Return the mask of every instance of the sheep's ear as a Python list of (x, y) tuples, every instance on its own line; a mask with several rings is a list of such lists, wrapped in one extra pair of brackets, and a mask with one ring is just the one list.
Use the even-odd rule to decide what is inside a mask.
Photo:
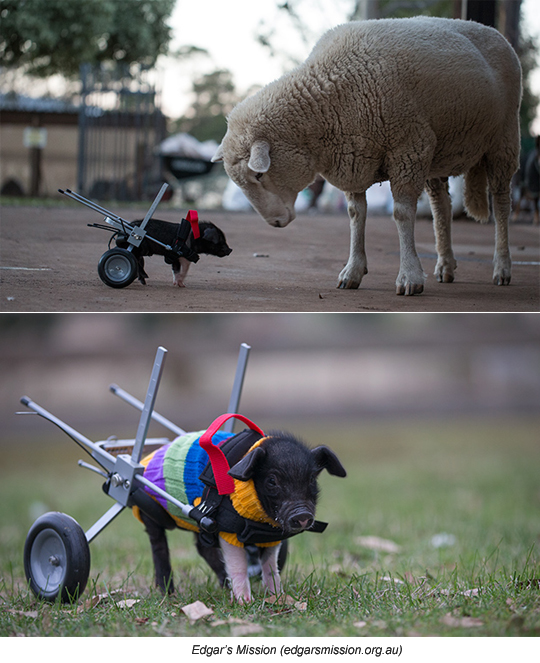
[(212, 157), (211, 162), (214, 162), (223, 161), (223, 146), (224, 145), (220, 144), (214, 156)]
[(268, 171), (270, 167), (270, 156), (269, 154), (270, 148), (269, 144), (263, 141), (256, 141), (252, 144), (250, 159), (248, 163), (248, 167), (255, 172), (259, 173), (263, 173)]

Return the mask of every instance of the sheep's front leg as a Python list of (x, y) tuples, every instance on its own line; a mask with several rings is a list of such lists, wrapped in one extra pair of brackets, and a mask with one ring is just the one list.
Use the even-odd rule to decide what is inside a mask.
[(394, 218), (398, 231), (400, 246), (400, 270), (396, 282), (396, 295), (410, 295), (419, 294), (423, 292), (426, 275), (424, 273), (415, 248), (414, 231), (417, 201), (417, 197), (410, 195), (398, 195), (394, 194)]
[(248, 573), (248, 563), (246, 554), (244, 548), (232, 545), (220, 537), (219, 541), (228, 578), (230, 579), (233, 596), (240, 604), (251, 602), (251, 594)]
[(277, 595), (281, 593), (281, 584), (280, 575), (278, 567), (278, 556), (281, 544), (274, 546), (261, 548), (261, 553), (262, 581), (264, 586), (268, 589), (271, 594), (275, 594)]
[(448, 188), (448, 181), (437, 178), (426, 181), (426, 191), (429, 197), (433, 216), (433, 223), (436, 242), (436, 248), (438, 257), (434, 273), (439, 283), (450, 283), (454, 281), (454, 271), (457, 265), (452, 248), (451, 232), (452, 214), (451, 201)]
[(364, 275), (368, 273), (367, 264), (367, 260), (365, 252), (365, 228), (367, 209), (366, 194), (365, 193), (347, 193), (346, 195), (348, 202), (348, 212), (350, 220), (350, 252), (348, 262), (340, 274), (337, 287), (343, 289), (354, 289), (358, 288)]

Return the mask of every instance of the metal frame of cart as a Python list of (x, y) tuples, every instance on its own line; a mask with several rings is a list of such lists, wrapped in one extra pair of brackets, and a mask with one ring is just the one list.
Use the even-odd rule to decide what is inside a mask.
[[(104, 487), (107, 493), (114, 501), (114, 505), (85, 532), (75, 520), (66, 514), (55, 512), (44, 514), (31, 527), (25, 542), (24, 555), (25, 573), (31, 589), (38, 597), (51, 601), (57, 600), (69, 601), (84, 592), (90, 571), (89, 543), (127, 507), (139, 506), (143, 511), (156, 503), (143, 489), (147, 486), (179, 508), (184, 517), (191, 519), (203, 530), (214, 532), (217, 524), (194, 507), (184, 504), (143, 476), (144, 467), (140, 462), (143, 452), (169, 442), (169, 439), (147, 437), (151, 420), (155, 420), (176, 435), (182, 435), (186, 431), (153, 410), (167, 353), (166, 348), (158, 347), (145, 400), (141, 402), (115, 384), (110, 386), (111, 392), (141, 411), (136, 437), (132, 440), (94, 442), (25, 396), (20, 401), (32, 411), (20, 414), (38, 414), (60, 428), (94, 459), (100, 468), (80, 460), (77, 464), (104, 477), (107, 481)], [(235, 376), (228, 407), (228, 413), (237, 413), (240, 401), (250, 348), (244, 342), (240, 347)], [(229, 432), (233, 432), (234, 420), (230, 418), (222, 427)], [(131, 454), (117, 453), (127, 449), (131, 449)]]
[[(118, 247), (110, 248), (101, 257), (98, 264), (98, 274), (103, 282), (111, 288), (121, 288), (126, 287), (132, 283), (138, 274), (138, 263), (132, 249), (140, 246), (144, 239), (157, 244), (166, 250), (183, 256), (182, 249), (175, 248), (156, 239), (147, 233), (146, 228), (169, 185), (164, 183), (154, 200), (140, 225), (133, 224), (96, 203), (69, 189), (58, 191), (62, 194), (104, 216), (104, 224), (87, 224), (91, 227), (107, 230), (114, 233), (113, 238), (117, 236), (121, 237), (123, 242), (128, 244), (127, 248)], [(186, 230), (190, 229), (188, 224)]]

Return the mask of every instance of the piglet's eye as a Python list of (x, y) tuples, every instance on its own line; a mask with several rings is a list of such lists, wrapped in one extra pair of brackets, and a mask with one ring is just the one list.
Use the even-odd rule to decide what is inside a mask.
[(276, 478), (271, 475), (267, 477), (266, 482), (266, 486), (269, 491), (276, 491), (278, 488), (278, 484)]
[(257, 181), (260, 181), (264, 174), (265, 173), (256, 173), (255, 177)]

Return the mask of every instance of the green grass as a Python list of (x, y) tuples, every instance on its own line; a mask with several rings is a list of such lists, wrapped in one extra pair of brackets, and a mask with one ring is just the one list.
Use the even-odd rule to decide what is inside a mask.
[[(538, 636), (540, 632), (540, 567), (538, 549), (540, 530), (540, 420), (523, 419), (510, 421), (402, 422), (380, 424), (338, 424), (315, 428), (306, 424), (289, 427), (314, 444), (327, 443), (337, 451), (348, 471), (348, 479), (321, 476), (322, 492), (318, 517), (331, 523), (324, 534), (304, 534), (292, 539), (284, 580), (286, 590), (297, 604), (272, 605), (264, 601), (258, 581), (252, 583), (256, 600), (249, 606), (232, 605), (196, 553), (189, 533), (173, 532), (169, 536), (178, 591), (173, 598), (165, 598), (152, 588), (152, 566), (148, 541), (141, 525), (128, 512), (123, 514), (91, 544), (92, 565), (89, 584), (83, 596), (71, 605), (47, 604), (36, 600), (27, 588), (22, 564), (22, 551), (27, 530), (40, 510), (59, 510), (70, 514), (86, 529), (113, 503), (100, 491), (100, 478), (75, 466), (81, 454), (66, 437), (42, 438), (37, 442), (21, 441), (4, 448), (0, 485), (0, 636), (22, 635), (101, 636), (228, 636), (256, 626), (255, 636)], [(214, 616), (191, 624), (180, 608), (199, 599), (214, 611)], [(371, 535), (395, 542), (399, 552), (381, 552), (359, 545), (358, 538)], [(431, 539), (438, 534), (452, 535), (451, 545), (435, 548)], [(121, 608), (117, 603), (125, 598), (138, 600), (131, 608)], [(97, 605), (90, 605), (90, 596), (104, 595)]]

